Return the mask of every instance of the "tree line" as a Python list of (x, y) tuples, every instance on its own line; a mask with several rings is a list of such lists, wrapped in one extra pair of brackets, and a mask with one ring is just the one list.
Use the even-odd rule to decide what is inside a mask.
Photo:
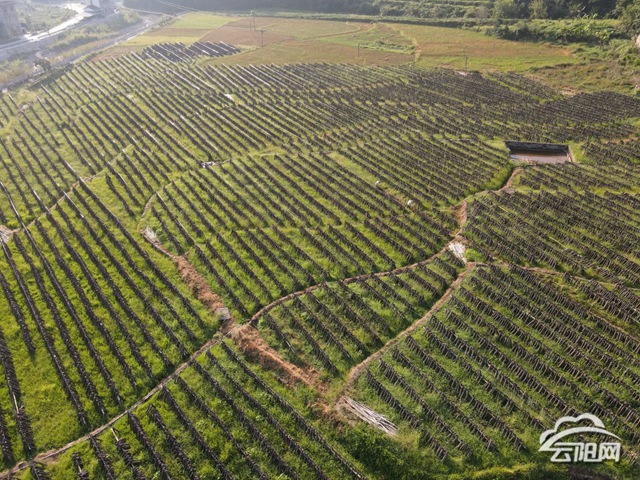
[(640, 29), (640, 4), (633, 0), (509, 0), (479, 1), (472, 5), (460, 5), (457, 1), (446, 2), (385, 0), (175, 0), (168, 2), (161, 0), (125, 0), (125, 6), (146, 10), (173, 13), (188, 10), (218, 11), (222, 10), (251, 11), (279, 10), (322, 13), (336, 13), (427, 18), (485, 18), (506, 19), (523, 18), (542, 19), (581, 18), (586, 16), (601, 18), (621, 18), (632, 33)]

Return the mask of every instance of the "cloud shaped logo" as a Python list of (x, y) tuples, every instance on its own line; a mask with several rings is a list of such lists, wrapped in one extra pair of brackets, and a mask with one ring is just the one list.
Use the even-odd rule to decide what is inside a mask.
[[(588, 433), (597, 433), (620, 440), (619, 437), (605, 429), (604, 423), (596, 416), (590, 413), (585, 413), (577, 417), (565, 416), (557, 420), (553, 429), (547, 430), (542, 433), (539, 440), (540, 445), (539, 452), (556, 452), (550, 461), (555, 462), (569, 462), (573, 461), (598, 462), (608, 459), (619, 460), (620, 450), (620, 443), (600, 443), (567, 442), (565, 438), (572, 435)], [(560, 430), (563, 425), (569, 426), (587, 421), (592, 425), (576, 426)]]

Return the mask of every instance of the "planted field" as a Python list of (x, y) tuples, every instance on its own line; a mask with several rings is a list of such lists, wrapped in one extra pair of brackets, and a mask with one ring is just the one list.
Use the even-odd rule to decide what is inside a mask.
[[(371, 366), (356, 382), (358, 398), (398, 423), (401, 434), (416, 434), (420, 448), (433, 459), (433, 470), (444, 473), (470, 459), (504, 457), (507, 465), (521, 461), (528, 451), (536, 450), (540, 431), (563, 415), (578, 415), (585, 411), (610, 419), (625, 443), (637, 446), (640, 421), (636, 411), (638, 376), (637, 342), (612, 322), (588, 310), (570, 295), (559, 292), (552, 283), (516, 266), (504, 267), (477, 265), (440, 311), (415, 334), (406, 337)], [(628, 450), (634, 463), (638, 451)], [(625, 358), (624, 363), (615, 364), (614, 358)]]
[[(497, 255), (516, 263), (557, 269), (615, 283), (623, 283), (635, 289), (640, 285), (640, 274), (638, 252), (633, 240), (638, 228), (638, 211), (627, 203), (626, 195), (607, 192), (606, 197), (600, 197), (590, 192), (569, 192), (542, 192), (522, 194), (516, 193), (503, 197), (482, 199), (475, 202), (469, 212), (470, 223), (465, 232), (487, 255)], [(638, 181), (631, 170), (626, 173), (624, 183), (631, 186)], [(526, 175), (521, 184), (536, 184), (536, 177)], [(558, 174), (554, 180), (560, 183), (562, 173), (557, 169)], [(600, 176), (599, 183), (607, 181)]]
[[(205, 42), (181, 44), (172, 41), (108, 59), (79, 63), (65, 72), (55, 72), (26, 89), (0, 95), (0, 362), (5, 380), (0, 386), (0, 448), (5, 476), (55, 478), (445, 478), (449, 475), (565, 479), (568, 471), (538, 451), (540, 434), (562, 416), (592, 412), (622, 439), (622, 460), (591, 468), (617, 479), (638, 477), (639, 310), (638, 125), (640, 101), (609, 92), (569, 97), (513, 73), (480, 74), (403, 66), (369, 67), (329, 63), (206, 65), (203, 57), (240, 58), (234, 44)], [(568, 143), (581, 161), (554, 165), (513, 164), (503, 140)]]

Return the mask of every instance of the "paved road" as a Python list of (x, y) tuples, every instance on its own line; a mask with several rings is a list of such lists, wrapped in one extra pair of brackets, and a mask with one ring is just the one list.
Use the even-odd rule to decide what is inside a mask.
[(26, 41), (33, 42), (52, 35), (55, 35), (72, 27), (80, 22), (89, 16), (85, 11), (87, 5), (80, 3), (68, 3), (59, 6), (76, 12), (76, 15), (70, 19), (46, 31), (31, 35), (25, 35), (24, 38)]

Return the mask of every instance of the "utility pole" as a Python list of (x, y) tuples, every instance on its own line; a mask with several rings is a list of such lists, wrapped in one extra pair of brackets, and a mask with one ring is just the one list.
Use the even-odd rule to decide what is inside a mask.
[(360, 56), (360, 43), (358, 43), (357, 46), (357, 57), (359, 60)]

